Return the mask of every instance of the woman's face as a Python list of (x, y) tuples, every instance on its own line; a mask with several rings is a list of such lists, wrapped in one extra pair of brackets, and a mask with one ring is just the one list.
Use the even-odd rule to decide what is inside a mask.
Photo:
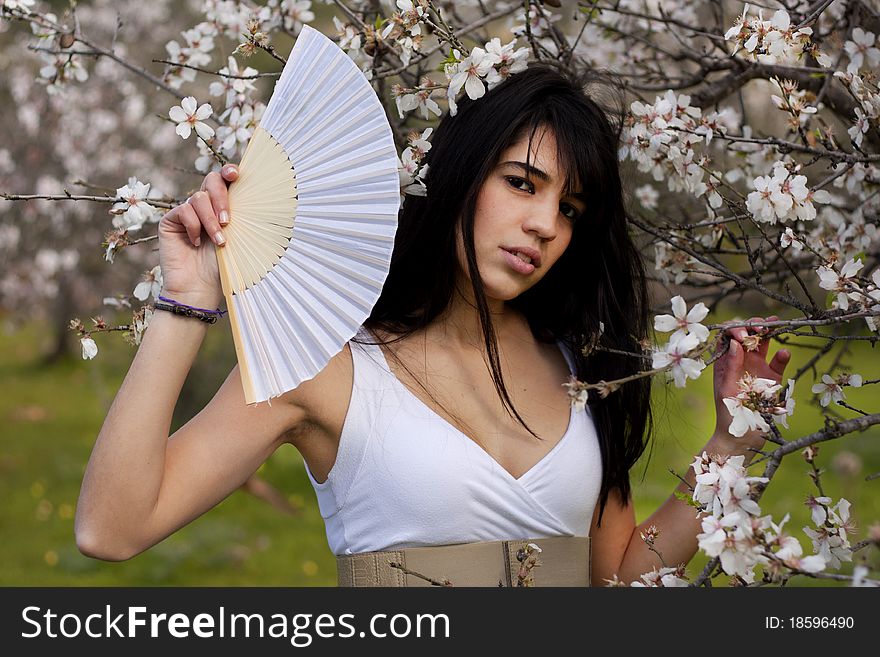
[[(534, 135), (527, 169), (528, 134), (502, 152), (497, 164), (485, 181), (477, 197), (474, 230), (475, 253), (479, 271), (487, 297), (504, 301), (514, 298), (538, 283), (565, 251), (571, 239), (575, 218), (585, 210), (585, 204), (578, 189), (571, 195), (564, 194), (564, 172), (558, 168), (555, 137), (552, 131), (540, 127)], [(467, 280), (467, 266), (462, 235), (459, 229), (457, 250), (460, 276)]]

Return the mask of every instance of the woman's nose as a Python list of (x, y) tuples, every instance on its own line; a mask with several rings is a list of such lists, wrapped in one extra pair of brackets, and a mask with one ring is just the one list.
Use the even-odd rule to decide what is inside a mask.
[(529, 214), (523, 222), (523, 230), (527, 232), (534, 232), (541, 238), (547, 241), (554, 239), (557, 233), (558, 225), (558, 217), (559, 213), (558, 202), (554, 202), (536, 203), (529, 208)]

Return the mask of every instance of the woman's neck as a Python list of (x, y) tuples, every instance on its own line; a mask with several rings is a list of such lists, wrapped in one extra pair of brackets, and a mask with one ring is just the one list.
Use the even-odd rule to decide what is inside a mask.
[[(470, 285), (459, 285), (446, 311), (431, 324), (428, 331), (430, 338), (451, 348), (476, 349), (485, 351), (484, 339), (474, 295)], [(521, 313), (508, 306), (504, 300), (487, 298), (491, 320), (498, 340), (503, 341), (506, 336), (521, 335), (523, 330), (528, 331), (527, 321)]]

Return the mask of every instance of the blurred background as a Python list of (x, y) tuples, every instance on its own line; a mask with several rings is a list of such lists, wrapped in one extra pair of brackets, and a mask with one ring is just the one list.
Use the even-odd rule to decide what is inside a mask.
[[(105, 297), (130, 296), (142, 273), (156, 264), (155, 242), (128, 248), (111, 264), (105, 260), (101, 239), (112, 226), (107, 203), (38, 201), (0, 201), (0, 453), (0, 586), (208, 585), (335, 586), (335, 561), (327, 545), (323, 522), (298, 452), (288, 444), (271, 457), (247, 489), (240, 489), (214, 509), (143, 554), (123, 563), (105, 563), (81, 556), (74, 543), (73, 518), (83, 472), (98, 431), (137, 348), (113, 334), (96, 335), (100, 355), (93, 360), (83, 361), (79, 341), (67, 325), (72, 318), (104, 317), (108, 323), (127, 324), (132, 311), (106, 305)], [(63, 93), (51, 93), (38, 80), (42, 62), (27, 27), (0, 20), (0, 192), (98, 194), (126, 185), (128, 175), (151, 182), (155, 194), (181, 197), (198, 187), (203, 175), (193, 165), (195, 148), (179, 139), (162, 119), (176, 100), (104, 57), (88, 64), (90, 79), (68, 85)], [(715, 426), (710, 370), (682, 390), (655, 379), (653, 447), (631, 473), (639, 523), (669, 496), (683, 474)], [(166, 56), (165, 44), (199, 21), (202, 2), (95, 1), (78, 3), (78, 17), (90, 37), (162, 76), (163, 66), (149, 61)], [(820, 445), (819, 458), (826, 495), (850, 499), (857, 528), (853, 543), (864, 538), (870, 525), (880, 522), (880, 479), (865, 481), (880, 469), (880, 427)], [(212, 326), (175, 410), (173, 432), (208, 403), (236, 361), (228, 322)], [(805, 496), (816, 493), (805, 460), (796, 455), (785, 460), (760, 504), (777, 521), (790, 512), (788, 528), (811, 554), (810, 542), (800, 529), (811, 524)], [(822, 426), (822, 414), (810, 387), (829, 363), (819, 360), (816, 377), (804, 376), (794, 390), (797, 406), (787, 438), (802, 436)], [(868, 379), (880, 378), (880, 352), (870, 343), (854, 341), (840, 363)], [(757, 298), (723, 301), (705, 323), (779, 312)], [(334, 7), (314, 1), (312, 25), (333, 36)], [(846, 388), (847, 402), (859, 408), (876, 402), (876, 389)], [(791, 374), (816, 352), (788, 345), (794, 354), (787, 374)], [(657, 312), (668, 313), (669, 287), (656, 287)], [(279, 65), (258, 54), (247, 63), (262, 71), (277, 70)], [(708, 559), (698, 554), (686, 569), (693, 579)], [(791, 585), (818, 586), (836, 584), (799, 577)], [(206, 89), (186, 88), (202, 102), (211, 100)], [(68, 2), (43, 2), (62, 15)], [(215, 61), (222, 65), (232, 49), (222, 46)], [(272, 85), (263, 79), (259, 95), (266, 100)], [(276, 40), (275, 46), (285, 54), (293, 41)], [(855, 415), (843, 408), (828, 411), (849, 418)], [(651, 273), (653, 255), (646, 255)]]

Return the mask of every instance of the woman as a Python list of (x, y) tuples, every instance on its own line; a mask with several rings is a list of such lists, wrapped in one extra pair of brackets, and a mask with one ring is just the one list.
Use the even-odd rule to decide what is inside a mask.
[[(167, 440), (174, 405), (206, 330), (206, 323), (157, 311), (103, 426), (88, 465), (77, 510), (76, 537), (81, 552), (100, 559), (123, 560), (142, 552), (223, 500), (285, 442), (301, 451), (326, 521), (330, 545), (344, 567), (346, 557), (411, 548), (559, 536), (589, 537), (593, 585), (615, 577), (629, 583), (658, 563), (639, 537), (640, 529), (655, 524), (662, 530), (654, 545), (669, 565), (689, 561), (696, 551), (700, 523), (692, 508), (673, 495), (637, 528), (628, 472), (645, 449), (650, 431), (650, 380), (637, 379), (604, 398), (591, 394), (586, 410), (576, 412), (563, 385), (571, 374), (589, 382), (622, 378), (641, 369), (637, 358), (598, 349), (584, 355), (582, 348), (602, 331), (602, 346), (637, 353), (648, 334), (648, 306), (643, 266), (628, 234), (617, 158), (617, 136), (599, 106), (584, 94), (581, 83), (544, 66), (536, 65), (498, 85), (477, 101), (463, 100), (455, 117), (445, 117), (436, 131), (428, 157), (427, 197), (407, 197), (402, 211), (390, 271), (381, 296), (361, 331), (319, 374), (271, 405), (245, 406), (237, 365), (207, 407)], [(222, 228), (228, 221), (226, 183), (237, 178), (234, 165), (205, 177), (201, 191), (165, 215), (158, 226), (165, 296), (194, 307), (214, 308), (222, 298), (214, 249), (223, 247)], [(758, 432), (736, 439), (726, 433), (731, 419), (721, 399), (736, 394), (736, 382), (745, 371), (779, 381), (790, 356), (783, 349), (767, 364), (767, 343), (745, 353), (740, 343), (753, 328), (728, 329), (731, 349), (714, 366), (716, 430), (703, 449), (711, 453), (752, 455), (765, 442)], [(426, 563), (447, 564), (439, 547)], [(349, 583), (400, 583), (380, 575), (372, 582), (350, 579)]]

